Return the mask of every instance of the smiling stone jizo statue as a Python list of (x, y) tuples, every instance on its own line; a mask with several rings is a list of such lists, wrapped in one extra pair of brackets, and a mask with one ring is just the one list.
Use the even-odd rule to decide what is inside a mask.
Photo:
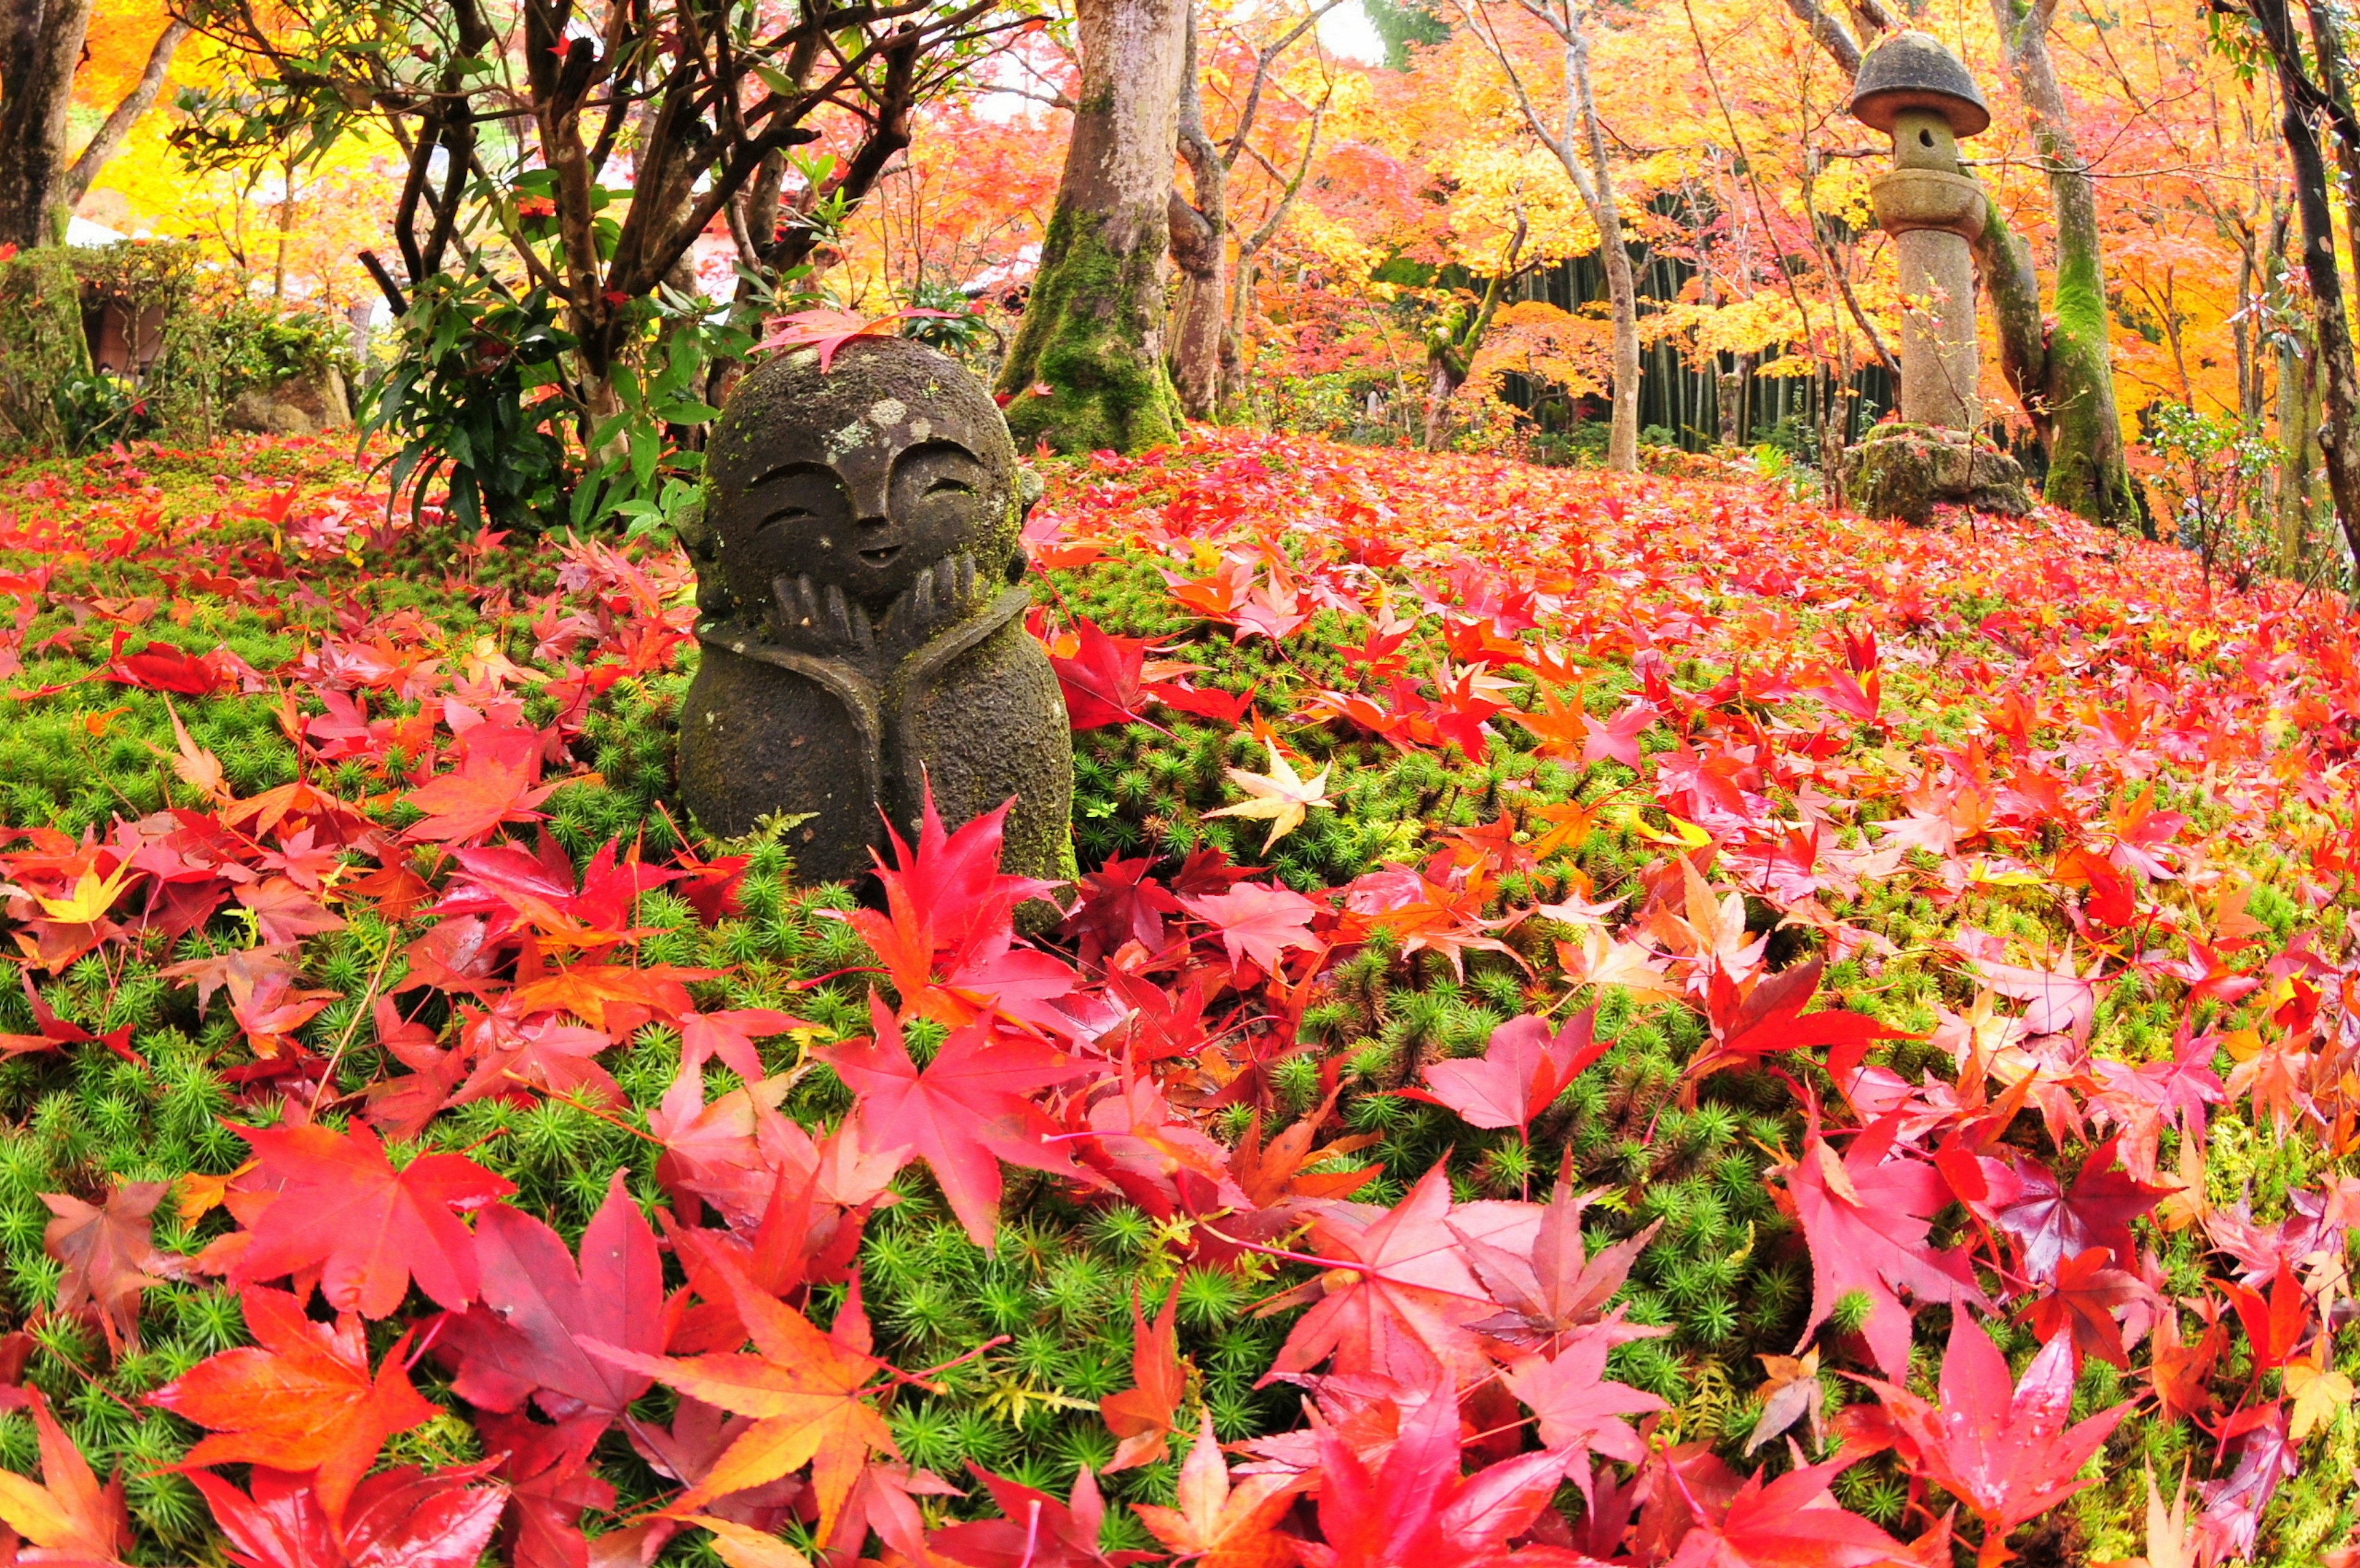
[(926, 784), (950, 827), (1011, 800), (1002, 866), (1011, 874), (1070, 876), (1071, 733), (1055, 673), (1021, 618), (1030, 600), (1019, 529), (1038, 485), (1020, 466), (1003, 418), (985, 387), (954, 360), (906, 338), (858, 338), (842, 346), (826, 370), (810, 348), (772, 359), (742, 381), (714, 428), (704, 513), (682, 530), (699, 573), (701, 665), (683, 709), (679, 760), (682, 800), (705, 831), (734, 838), (781, 815), (803, 818), (785, 837), (803, 878), (853, 880), (884, 842), (884, 814), (913, 841)]

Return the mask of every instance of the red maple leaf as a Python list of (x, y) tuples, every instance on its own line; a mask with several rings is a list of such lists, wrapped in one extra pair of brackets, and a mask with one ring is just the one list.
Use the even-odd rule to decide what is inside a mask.
[(65, 1267), (57, 1290), (54, 1311), (65, 1315), (86, 1304), (94, 1308), (109, 1345), (138, 1353), (137, 1323), (141, 1296), (148, 1287), (165, 1282), (183, 1261), (158, 1252), (152, 1244), (152, 1215), (169, 1185), (161, 1181), (134, 1181), (111, 1184), (103, 1206), (91, 1204), (69, 1194), (45, 1193), (38, 1195), (53, 1214), (44, 1236), (44, 1251)]
[(1607, 1355), (1618, 1344), (1667, 1334), (1669, 1329), (1638, 1327), (1622, 1322), (1617, 1317), (1577, 1331), (1560, 1340), (1549, 1356), (1529, 1356), (1511, 1364), (1504, 1380), (1510, 1391), (1533, 1412), (1542, 1443), (1564, 1455), (1566, 1468), (1578, 1477), (1587, 1477), (1590, 1453), (1636, 1465), (1645, 1457), (1646, 1449), (1624, 1418), (1667, 1409), (1663, 1399), (1603, 1377)]
[(2075, 1424), (2070, 1422), (2074, 1374), (2070, 1344), (2063, 1335), (2052, 1339), (2034, 1356), (2021, 1382), (2013, 1384), (2006, 1361), (1966, 1312), (1955, 1314), (1940, 1377), (1939, 1402), (1930, 1402), (1882, 1379), (1866, 1379), (1883, 1402), (1886, 1429), (1874, 1435), (1890, 1442), (1911, 1471), (1958, 1497), (1985, 1527), (1980, 1568), (1991, 1568), (2006, 1560), (2005, 1539), (2014, 1529), (2097, 1482), (2074, 1476), (2132, 1407), (2126, 1400)]
[(1471, 1126), (1491, 1130), (1514, 1127), (1521, 1135), (1581, 1071), (1603, 1054), (1612, 1041), (1595, 1038), (1595, 1004), (1552, 1034), (1546, 1020), (1527, 1014), (1495, 1028), (1481, 1058), (1434, 1062), (1424, 1070), (1427, 1089), (1402, 1089), (1402, 1095), (1450, 1108)]
[(1248, 884), (1212, 895), (1182, 898), (1179, 901), (1188, 912), (1215, 929), (1232, 964), (1248, 960), (1270, 974), (1280, 973), (1284, 953), (1290, 949), (1319, 949), (1324, 943), (1308, 929), (1320, 906), (1300, 894), (1281, 887)]
[(1076, 1178), (1081, 1176), (1060, 1143), (1050, 1142), (1057, 1128), (1025, 1094), (1074, 1078), (1081, 1070), (1065, 1056), (1037, 1040), (999, 1034), (988, 1017), (954, 1031), (922, 1073), (908, 1052), (896, 1015), (872, 992), (870, 1003), (874, 1039), (850, 1040), (815, 1053), (829, 1063), (858, 1098), (858, 1111), (872, 1148), (905, 1149), (927, 1161), (952, 1208), (978, 1247), (993, 1247), (1002, 1181), (1000, 1160)]
[(1718, 1523), (1699, 1522), (1688, 1532), (1667, 1568), (1893, 1568), (1920, 1560), (1874, 1524), (1837, 1506), (1829, 1495), (1830, 1481), (1852, 1461), (1841, 1457), (1821, 1465), (1798, 1468), (1766, 1483), (1760, 1472), (1746, 1479)]
[(1155, 863), (1152, 856), (1109, 858), (1098, 871), (1084, 874), (1078, 885), (1081, 898), (1060, 928), (1061, 934), (1079, 940), (1083, 964), (1092, 965), (1134, 941), (1151, 955), (1161, 952), (1165, 943), (1164, 918), (1182, 912), (1174, 893), (1148, 872)]
[(754, 1040), (814, 1027), (806, 1020), (771, 1008), (742, 1008), (709, 1012), (690, 1012), (680, 1015), (683, 1071), (698, 1071), (708, 1059), (717, 1058), (746, 1083), (759, 1082), (767, 1075)]
[(91, 1568), (121, 1563), (133, 1534), (119, 1472), (103, 1487), (38, 1388), (27, 1392), (35, 1427), (41, 1470), (40, 1483), (11, 1472), (0, 1471), (0, 1521), (30, 1545), (27, 1551), (12, 1539), (6, 1543), (17, 1563), (59, 1564), (66, 1568)]
[(355, 1488), (341, 1532), (331, 1524), (311, 1476), (257, 1465), (252, 1472), (250, 1495), (204, 1469), (185, 1472), (205, 1498), (228, 1544), (224, 1555), (240, 1568), (472, 1568), (488, 1545), (509, 1492), (500, 1485), (475, 1485), (492, 1465), (483, 1464), (430, 1474), (408, 1465), (368, 1476)]
[(397, 1172), (375, 1133), (362, 1126), (342, 1135), (315, 1124), (282, 1129), (236, 1129), (257, 1150), (258, 1186), (277, 1185), (278, 1191), (247, 1224), (252, 1235), (230, 1269), (232, 1285), (316, 1271), (330, 1305), (370, 1318), (385, 1318), (399, 1307), (412, 1278), (428, 1296), (449, 1310), (463, 1310), (477, 1292), (475, 1240), (456, 1215), (512, 1194), (514, 1185), (460, 1155), (424, 1154)]
[(2043, 1343), (2069, 1334), (2077, 1357), (2090, 1355), (2126, 1371), (2130, 1365), (2117, 1311), (2147, 1299), (2151, 1291), (2136, 1275), (2112, 1266), (2114, 1255), (2104, 1247), (2092, 1247), (2059, 1264), (2050, 1291), (2030, 1303), (2025, 1317)]
[(1155, 1553), (1136, 1552), (1103, 1552), (1099, 1543), (1104, 1514), (1103, 1499), (1088, 1465), (1080, 1467), (1067, 1502), (985, 1470), (970, 1462), (967, 1468), (980, 1480), (1002, 1511), (1000, 1519), (953, 1524), (931, 1532), (925, 1542), (931, 1552), (970, 1568), (1113, 1568), (1154, 1558)]
[(1564, 1474), (1567, 1454), (1555, 1449), (1525, 1453), (1469, 1475), (1461, 1475), (1458, 1400), (1441, 1388), (1402, 1421), (1399, 1436), (1374, 1471), (1337, 1427), (1326, 1426), (1317, 1433), (1317, 1517), (1323, 1541), (1298, 1541), (1296, 1549), (1310, 1568), (1389, 1568), (1406, 1563), (1430, 1568), (1510, 1568), (1520, 1563), (1574, 1568), (1590, 1561), (1550, 1547), (1512, 1550), (1507, 1542), (1525, 1532), (1546, 1507)]
[(557, 1233), (517, 1207), (497, 1203), (485, 1212), (475, 1236), (482, 1300), (448, 1322), (436, 1345), (459, 1363), (453, 1388), (474, 1406), (502, 1412), (516, 1412), (530, 1397), (552, 1420), (563, 1421), (588, 1411), (610, 1422), (651, 1385), (648, 1377), (584, 1350), (581, 1341), (590, 1338), (648, 1356), (662, 1354), (670, 1323), (657, 1240), (617, 1171), (582, 1238), (579, 1269)]
[(1817, 956), (1804, 964), (1758, 978), (1750, 987), (1741, 987), (1721, 966), (1713, 969), (1707, 1003), (1714, 1043), (1689, 1062), (1686, 1075), (1694, 1080), (1725, 1068), (1751, 1063), (1772, 1051), (1833, 1046), (1829, 1067), (1840, 1083), (1847, 1078), (1870, 1043), (1915, 1038), (1865, 1015), (1838, 1008), (1805, 1015), (1802, 1011), (1817, 995), (1825, 962)]
[(427, 813), (425, 820), (412, 825), (404, 835), (412, 842), (456, 844), (482, 839), (502, 822), (539, 821), (541, 814), (533, 810), (561, 785), (539, 783), (543, 741), (537, 730), (487, 724), (465, 731), (453, 748), (460, 758), (459, 767), (403, 795), (403, 802)]
[(1063, 691), (1072, 730), (1078, 732), (1139, 721), (1149, 701), (1142, 689), (1142, 671), (1151, 639), (1113, 637), (1087, 617), (1076, 616), (1072, 626), (1077, 645), (1074, 657), (1050, 656)]
[(1813, 1260), (1813, 1305), (1797, 1349), (1844, 1296), (1858, 1290), (1873, 1301), (1863, 1333), (1878, 1366), (1896, 1377), (1907, 1375), (1911, 1317), (1896, 1292), (1906, 1289), (1918, 1304), (1950, 1304), (1964, 1318), (1967, 1304), (1992, 1310), (1961, 1256), (1931, 1253), (1925, 1245), (1932, 1216), (1950, 1199), (1947, 1184), (1926, 1161), (1893, 1153), (1903, 1117), (1896, 1112), (1862, 1130), (1841, 1160), (1814, 1127), (1808, 1133), (1801, 1158), (1785, 1172)]
[(1375, 1213), (1338, 1203), (1327, 1204), (1314, 1223), (1311, 1244), (1334, 1270), (1325, 1277), (1263, 1301), (1262, 1314), (1312, 1301), (1273, 1364), (1272, 1376), (1307, 1371), (1332, 1356), (1338, 1373), (1371, 1373), (1413, 1387), (1431, 1382), (1441, 1369), (1474, 1371), (1484, 1364), (1469, 1325), (1488, 1315), (1493, 1306), (1467, 1264), (1460, 1235), (1450, 1227), (1451, 1196), (1445, 1167), (1437, 1163), (1393, 1208)]
[(821, 911), (853, 926), (882, 961), (905, 1007), (955, 1027), (967, 1023), (988, 1007), (1054, 1029), (1068, 1021), (1040, 1004), (1071, 991), (1075, 976), (1062, 962), (1043, 953), (1013, 947), (1013, 915), (1019, 906), (1059, 887), (1056, 882), (1000, 874), (1004, 822), (1013, 799), (946, 833), (928, 787), (923, 799), (920, 838), (914, 850), (889, 827), (893, 865), (880, 861), (876, 872), (886, 892), (887, 910)]
[(341, 1529), (358, 1485), (388, 1437), (418, 1426), (441, 1410), (416, 1394), (404, 1367), (410, 1334), (403, 1333), (373, 1377), (361, 1322), (346, 1313), (334, 1325), (310, 1321), (297, 1298), (286, 1292), (250, 1287), (240, 1295), (246, 1323), (257, 1345), (220, 1353), (148, 1396), (148, 1402), (213, 1430), (187, 1454), (187, 1464), (246, 1463), (289, 1472), (316, 1472), (314, 1485), (330, 1527)]
[(191, 655), (172, 644), (150, 640), (142, 651), (127, 654), (122, 651), (130, 633), (123, 628), (115, 635), (112, 658), (105, 672), (110, 681), (143, 689), (200, 697), (212, 695), (223, 683), (224, 677), (212, 660), (204, 657)]
[(833, 358), (847, 342), (862, 336), (897, 336), (890, 329), (901, 321), (920, 318), (949, 318), (956, 313), (934, 309), (907, 308), (871, 317), (836, 309), (811, 308), (771, 320), (770, 334), (755, 345), (758, 351), (782, 350), (809, 345), (817, 347), (822, 374), (832, 368)]
[(1471, 1324), (1476, 1331), (1512, 1345), (1546, 1350), (1574, 1332), (1600, 1321), (1615, 1293), (1622, 1289), (1637, 1258), (1663, 1225), (1661, 1219), (1589, 1257), (1580, 1225), (1587, 1201), (1563, 1176), (1542, 1212), (1528, 1254), (1491, 1244), (1453, 1228), (1471, 1269), (1504, 1312)]
[(1146, 1320), (1138, 1299), (1133, 1298), (1133, 1388), (1100, 1400), (1101, 1417), (1120, 1442), (1115, 1457), (1104, 1467), (1109, 1473), (1164, 1458), (1185, 1380), (1176, 1350), (1175, 1318), (1180, 1285), (1177, 1279), (1152, 1326)]
[(2267, 1294), (2235, 1280), (2224, 1282), (2223, 1287), (2253, 1346), (2256, 1372), (2282, 1367), (2291, 1358), (2311, 1319), (2311, 1301), (2289, 1263), (2282, 1258)]
[(2035, 1158), (2012, 1152), (2009, 1159), (1978, 1158), (1989, 1193), (1984, 1204), (1992, 1223), (2020, 1244), (2027, 1275), (2040, 1281), (2054, 1278), (2060, 1262), (2093, 1247), (2106, 1247), (2117, 1260), (2133, 1258), (2135, 1247), (2129, 1222), (2155, 1207), (2172, 1189), (2142, 1183), (2116, 1166), (2117, 1138), (2109, 1138), (2091, 1149), (2070, 1190), (2064, 1189), (2053, 1171)]

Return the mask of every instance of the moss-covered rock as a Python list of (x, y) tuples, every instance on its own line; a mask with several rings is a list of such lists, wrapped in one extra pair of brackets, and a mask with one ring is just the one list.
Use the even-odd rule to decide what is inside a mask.
[(1969, 437), (1927, 426), (1896, 425), (1878, 426), (1859, 444), (1846, 451), (1843, 461), (1845, 493), (1854, 508), (1864, 515), (1922, 525), (1929, 521), (1936, 504), (1962, 505), (1975, 510), (2022, 516), (2031, 508), (2024, 474), (2012, 457), (1974, 445)]

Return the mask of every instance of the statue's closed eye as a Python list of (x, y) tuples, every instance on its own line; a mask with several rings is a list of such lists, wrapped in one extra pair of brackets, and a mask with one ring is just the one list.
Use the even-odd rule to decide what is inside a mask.
[(973, 493), (973, 485), (962, 480), (946, 475), (934, 478), (926, 486), (923, 495), (954, 494), (965, 495)]
[(764, 527), (775, 524), (799, 522), (812, 518), (815, 514), (807, 508), (800, 506), (787, 506), (775, 511), (765, 519)]

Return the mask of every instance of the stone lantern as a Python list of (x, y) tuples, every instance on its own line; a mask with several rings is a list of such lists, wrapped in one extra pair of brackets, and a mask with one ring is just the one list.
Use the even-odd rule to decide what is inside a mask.
[(1864, 59), (1856, 78), (1851, 114), (1893, 138), (1893, 166), (1874, 179), (1870, 193), (1879, 226), (1894, 238), (1905, 305), (1900, 356), (1899, 426), (1880, 426), (1847, 455), (1850, 490), (1863, 511), (1924, 522), (1935, 501), (1962, 502), (1980, 509), (2021, 512), (2027, 508), (2021, 472), (2011, 458), (1974, 448), (1972, 437), (1982, 421), (1972, 242), (1984, 229), (1989, 207), (1981, 187), (1959, 169), (1958, 140), (1988, 128), (1991, 112), (1963, 65), (1935, 37), (1912, 30), (1886, 39)]

